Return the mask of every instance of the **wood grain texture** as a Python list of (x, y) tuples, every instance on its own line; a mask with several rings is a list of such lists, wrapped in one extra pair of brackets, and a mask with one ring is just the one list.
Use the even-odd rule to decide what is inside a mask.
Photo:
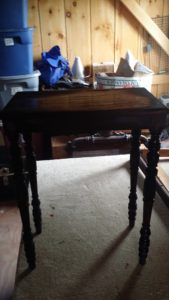
[(144, 88), (130, 88), (128, 89), (97, 90), (91, 89), (84, 89), (64, 91), (39, 92), (35, 92), (25, 93), (27, 92), (18, 93), (14, 96), (12, 100), (7, 107), (3, 110), (2, 114), (2, 118), (3, 118), (12, 114), (12, 118), (15, 114), (19, 114), (19, 118), (23, 114), (29, 118), (33, 117), (32, 115), (36, 113), (38, 114), (43, 112), (47, 114), (49, 113), (53, 114), (59, 112), (101, 111), (113, 111), (124, 114), (129, 111), (134, 113), (135, 109), (141, 110), (142, 114), (143, 113), (149, 110), (151, 114), (152, 109), (162, 112), (162, 111), (167, 112), (167, 108), (166, 108)]
[(33, 48), (34, 60), (36, 60), (40, 59), (42, 50), (41, 32), (41, 29), (39, 19), (39, 13), (40, 13), (38, 4), (38, 0), (29, 0), (28, 3), (29, 14), (28, 15), (28, 23), (30, 27), (34, 27), (33, 38)]
[[(151, 42), (150, 35), (123, 4), (118, 0), (106, 0), (102, 1), (98, 0), (79, 0), (75, 1), (65, 0), (47, 0), (29, 0), (29, 26), (35, 26), (33, 42), (34, 56), (35, 60), (41, 57), (41, 51), (47, 51), (55, 45), (59, 45), (63, 56), (69, 59), (70, 66), (72, 66), (75, 56), (80, 56), (85, 69), (85, 75), (91, 74), (92, 64), (96, 62), (114, 61), (115, 65), (115, 72), (119, 63), (121, 57), (123, 57), (129, 48), (135, 57), (135, 58), (157, 73), (161, 70), (161, 65), (164, 65), (163, 56), (160, 55), (160, 46), (154, 41), (150, 52), (146, 51), (147, 45)], [(154, 0), (150, 1), (144, 0), (133, 0), (134, 6), (137, 5), (148, 17), (149, 22), (153, 18), (169, 16), (169, 0)], [(159, 97), (168, 91), (167, 83), (157, 82), (152, 86), (152, 91), (154, 95)], [(146, 28), (149, 27), (145, 19), (144, 24)], [(129, 1), (131, 7), (133, 7)]]
[(149, 1), (145, 0), (140, 0), (140, 5), (145, 12), (152, 18), (157, 18), (155, 17), (163, 16), (164, 14), (164, 2), (168, 0), (153, 0)]
[(151, 92), (154, 96), (158, 97), (158, 85), (156, 84), (154, 85), (152, 85)]
[(160, 74), (158, 75), (153, 75), (152, 85), (153, 84), (168, 84), (169, 86), (169, 74)]
[(51, 0), (45, 1), (47, 0), (39, 0), (40, 20), (41, 31), (42, 39), (42, 45), (43, 51), (47, 51), (54, 46), (58, 44), (61, 49), (61, 52), (63, 56), (67, 57), (67, 52), (66, 31), (65, 24), (64, 5), (64, 1), (62, 0), (57, 0), (57, 4), (55, 1)]
[[(155, 73), (159, 72), (160, 68), (160, 64), (159, 53), (160, 46), (153, 40), (153, 44), (152, 44), (152, 40), (150, 37), (149, 33), (142, 26), (142, 32), (140, 38), (140, 52), (142, 56), (143, 60), (142, 58), (143, 63), (151, 69), (152, 69), (154, 73)], [(149, 18), (155, 18), (158, 16), (163, 16), (163, 2), (164, 1), (158, 0), (154, 3), (154, 1), (152, 1), (140, 0), (140, 5), (145, 12), (151, 17)], [(150, 46), (152, 46), (151, 51), (147, 51), (147, 46), (150, 44)]]
[(169, 94), (169, 75), (167, 74), (158, 74), (160, 75), (155, 75), (153, 76), (152, 87), (152, 91), (153, 95), (155, 95), (160, 98), (160, 96), (165, 94)]
[(95, 0), (96, 1), (91, 1), (91, 30), (92, 52), (92, 60), (93, 64), (95, 62), (99, 63), (101, 62), (110, 61), (114, 62), (115, 56), (115, 25), (114, 27), (115, 18), (114, 1), (109, 0), (105, 1)]
[(166, 84), (158, 84), (157, 96), (161, 97), (160, 96), (162, 95), (169, 94), (169, 84), (168, 83)]
[(115, 70), (118, 64), (119, 64), (120, 58), (125, 56), (127, 50), (130, 50), (137, 59), (138, 55), (138, 49), (139, 33), (139, 29), (140, 25), (132, 15), (120, 1), (116, 1), (116, 9), (115, 30)]
[(22, 226), (19, 211), (15, 204), (2, 204), (1, 202), (0, 207), (0, 300), (7, 300), (12, 299), (14, 289), (16, 272), (18, 260), (20, 244), (22, 233)]
[(163, 6), (163, 16), (169, 16), (169, 1), (167, 0), (163, 0), (164, 5)]
[(167, 54), (168, 56), (169, 54), (169, 40), (166, 36), (160, 29), (151, 19), (147, 13), (137, 4), (135, 0), (121, 0), (121, 1), (128, 9), (140, 23), (148, 32), (162, 48)]
[(90, 1), (88, 0), (84, 1), (78, 0), (75, 1), (65, 0), (65, 17), (67, 37), (68, 53), (68, 58), (71, 66), (72, 66), (75, 56), (80, 56), (81, 59), (84, 66), (92, 65), (91, 64), (91, 46), (90, 23)]

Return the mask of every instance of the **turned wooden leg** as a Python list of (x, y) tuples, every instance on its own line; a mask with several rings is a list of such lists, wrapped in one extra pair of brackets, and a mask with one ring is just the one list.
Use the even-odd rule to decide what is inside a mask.
[(12, 167), (14, 171), (14, 177), (16, 189), (16, 200), (20, 211), (23, 227), (23, 239), (25, 252), (26, 256), (30, 269), (34, 269), (35, 267), (35, 259), (36, 261), (35, 254), (35, 249), (31, 230), (30, 223), (29, 210), (29, 206), (28, 191), (24, 175), (23, 167), (23, 163), (21, 155), (21, 150), (19, 144), (19, 135), (13, 124), (4, 124), (5, 131), (9, 139), (10, 143), (10, 150), (12, 161)]
[(27, 133), (24, 133), (23, 135), (25, 142), (25, 147), (27, 162), (27, 168), (29, 175), (29, 179), (31, 188), (32, 196), (32, 203), (31, 201), (33, 212), (33, 217), (36, 230), (36, 233), (39, 234), (41, 233), (42, 229), (41, 215), (40, 202), (38, 193), (37, 178), (37, 167), (36, 162), (35, 155), (33, 151), (32, 144), (32, 138), (31, 134)]
[(137, 182), (138, 170), (139, 166), (140, 152), (139, 148), (140, 144), (140, 137), (141, 131), (139, 130), (133, 130), (132, 133), (131, 145), (130, 160), (130, 190), (129, 199), (128, 212), (129, 222), (129, 226), (132, 227), (134, 226), (135, 222), (137, 206), (136, 200), (137, 202), (137, 194), (136, 190)]
[(150, 222), (153, 204), (155, 196), (156, 186), (157, 165), (157, 163), (158, 165), (160, 144), (159, 139), (159, 133), (151, 132), (151, 138), (148, 145), (147, 163), (146, 176), (144, 184), (143, 195), (144, 206), (143, 207), (143, 222), (142, 227), (140, 232), (139, 251), (140, 264), (145, 264), (146, 262), (146, 258), (148, 253), (150, 241), (150, 233), (151, 235), (150, 226)]

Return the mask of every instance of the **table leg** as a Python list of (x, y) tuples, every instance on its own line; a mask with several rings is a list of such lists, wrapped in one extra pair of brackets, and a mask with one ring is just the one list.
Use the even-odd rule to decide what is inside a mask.
[(146, 176), (144, 184), (143, 195), (143, 200), (144, 204), (143, 209), (143, 222), (142, 227), (140, 231), (139, 252), (140, 264), (143, 264), (142, 265), (146, 263), (146, 258), (148, 253), (150, 241), (150, 233), (151, 235), (150, 227), (150, 223), (153, 204), (155, 196), (156, 188), (156, 184), (157, 166), (159, 158), (160, 143), (159, 140), (159, 133), (154, 132), (150, 132), (151, 136), (150, 140), (148, 144), (147, 163)]
[(131, 145), (130, 160), (130, 186), (129, 203), (128, 208), (129, 226), (132, 228), (134, 226), (135, 222), (137, 206), (137, 194), (136, 190), (137, 182), (138, 170), (139, 166), (140, 152), (139, 148), (140, 144), (140, 139), (141, 131), (139, 130), (133, 130), (132, 133)]
[(37, 178), (37, 169), (36, 160), (32, 145), (32, 135), (28, 133), (24, 133), (23, 135), (25, 142), (25, 147), (27, 162), (27, 166), (29, 174), (29, 179), (31, 188), (32, 196), (32, 202), (31, 202), (33, 210), (33, 217), (36, 230), (36, 233), (39, 234), (41, 233), (42, 229), (41, 215), (40, 202), (38, 193)]
[(12, 166), (14, 171), (14, 175), (16, 190), (16, 200), (20, 211), (23, 227), (23, 237), (25, 253), (30, 269), (34, 269), (36, 264), (35, 249), (30, 224), (29, 207), (28, 190), (25, 179), (23, 167), (23, 163), (21, 155), (21, 150), (19, 144), (19, 134), (14, 126), (14, 124), (11, 124), (7, 123), (9, 124), (4, 124), (5, 132), (10, 142), (10, 150), (12, 161)]

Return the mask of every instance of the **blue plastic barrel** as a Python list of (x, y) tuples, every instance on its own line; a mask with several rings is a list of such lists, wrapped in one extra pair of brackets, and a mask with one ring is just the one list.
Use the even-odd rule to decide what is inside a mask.
[(28, 27), (28, 28), (17, 30), (6, 30), (0, 31), (0, 76), (9, 76), (22, 75), (31, 74), (33, 71), (33, 55), (32, 42), (33, 28)]
[(28, 27), (28, 19), (28, 0), (0, 0), (0, 29), (9, 29), (13, 28), (17, 29), (24, 28)]

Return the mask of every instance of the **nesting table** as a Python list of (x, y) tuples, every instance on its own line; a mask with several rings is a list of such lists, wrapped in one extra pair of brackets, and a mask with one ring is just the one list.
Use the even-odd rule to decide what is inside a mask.
[(25, 151), (27, 159), (27, 168), (32, 194), (32, 202), (34, 222), (37, 233), (40, 233), (42, 225), (40, 203), (37, 184), (36, 159), (33, 150), (31, 137), (33, 132), (39, 132), (46, 133), (52, 136), (71, 134), (87, 133), (92, 134), (104, 130), (131, 130), (132, 137), (131, 142), (130, 167), (130, 188), (128, 209), (129, 225), (132, 228), (135, 222), (137, 206), (137, 175), (139, 166), (140, 150), (139, 151), (141, 131), (148, 128), (150, 134), (150, 138), (148, 146), (147, 163), (147, 167), (143, 192), (143, 220), (140, 232), (139, 249), (139, 263), (145, 264), (149, 248), (150, 238), (150, 222), (156, 187), (157, 163), (158, 165), (160, 144), (159, 137), (161, 132), (168, 124), (167, 118), (168, 110), (153, 95), (143, 88), (130, 88), (128, 89), (96, 90), (92, 89), (65, 90), (59, 91), (25, 92), (17, 93), (1, 113), (5, 132), (9, 140), (12, 163), (15, 175), (17, 199), (23, 224), (23, 237), (26, 255), (29, 266), (32, 270), (36, 266), (35, 249), (30, 224), (28, 203), (29, 203), (27, 186), (25, 180), (23, 169), (22, 154), (20, 148), (20, 135), (22, 135), (25, 141)]

